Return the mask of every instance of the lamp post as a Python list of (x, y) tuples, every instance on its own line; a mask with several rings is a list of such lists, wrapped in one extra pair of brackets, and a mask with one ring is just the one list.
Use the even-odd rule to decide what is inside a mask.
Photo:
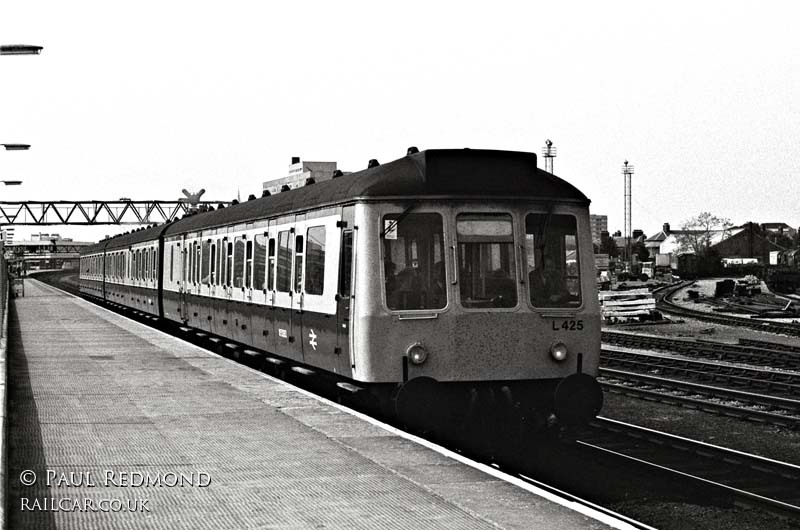
[(44, 48), (41, 46), (17, 44), (12, 45), (0, 45), (0, 55), (39, 55)]

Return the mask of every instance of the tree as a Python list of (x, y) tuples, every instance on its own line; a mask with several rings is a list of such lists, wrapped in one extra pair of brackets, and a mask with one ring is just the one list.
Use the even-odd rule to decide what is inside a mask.
[(632, 253), (637, 257), (639, 262), (650, 261), (650, 254), (644, 243), (640, 241), (634, 244), (632, 248)]
[[(718, 217), (708, 212), (702, 212), (697, 216), (686, 220), (681, 226), (681, 231), (675, 235), (678, 243), (678, 253), (693, 253), (700, 258), (709, 256), (711, 247), (728, 236), (732, 224), (729, 219)], [(719, 234), (722, 237), (715, 241), (715, 236)]]
[(600, 243), (600, 248), (599, 246), (600, 253), (607, 254), (612, 258), (619, 256), (619, 251), (616, 245), (615, 240), (611, 237), (602, 237)]

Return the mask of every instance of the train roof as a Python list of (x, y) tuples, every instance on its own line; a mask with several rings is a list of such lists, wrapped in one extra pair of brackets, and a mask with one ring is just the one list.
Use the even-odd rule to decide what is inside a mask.
[(571, 184), (537, 167), (537, 159), (535, 153), (463, 149), (422, 151), (388, 163), (357, 172), (213, 211), (186, 217), (169, 225), (164, 234), (168, 235), (245, 222), (296, 211), (356, 200), (398, 199), (429, 196), (433, 197), (454, 196), (478, 198), (496, 197), (523, 198), (564, 201), (588, 205), (590, 200)]
[(163, 224), (115, 236), (111, 238), (103, 240), (92, 246), (88, 246), (81, 250), (81, 254), (90, 254), (107, 250), (111, 250), (121, 248), (127, 248), (138, 243), (155, 240), (160, 236), (169, 225)]
[(569, 202), (587, 206), (590, 200), (573, 185), (554, 175), (538, 168), (536, 154), (526, 152), (462, 149), (438, 149), (418, 152), (394, 161), (335, 178), (209, 212), (187, 216), (171, 223), (115, 237), (88, 248), (85, 253), (128, 246), (137, 243), (158, 238), (163, 232), (166, 236), (234, 224), (249, 222), (268, 217), (345, 202), (360, 200), (399, 199), (425, 197), (502, 198)]

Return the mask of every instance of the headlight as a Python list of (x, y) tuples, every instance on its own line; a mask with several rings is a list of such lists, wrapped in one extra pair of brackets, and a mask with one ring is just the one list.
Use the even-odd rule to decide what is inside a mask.
[(408, 348), (406, 353), (412, 364), (419, 365), (423, 364), (428, 358), (428, 353), (426, 349), (419, 343), (415, 343)]
[(557, 342), (552, 344), (550, 348), (550, 353), (554, 360), (561, 362), (567, 358), (568, 351), (567, 346), (561, 342)]

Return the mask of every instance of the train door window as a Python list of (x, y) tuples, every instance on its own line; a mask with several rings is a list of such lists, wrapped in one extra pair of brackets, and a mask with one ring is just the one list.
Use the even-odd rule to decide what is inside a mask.
[(384, 215), (381, 229), (385, 279), (385, 292), (388, 309), (398, 310), (443, 309), (447, 303), (447, 292), (445, 278), (443, 223), (441, 215), (437, 213), (421, 213), (401, 214)]
[(210, 245), (210, 252), (209, 267), (210, 265), (209, 284), (212, 285), (216, 285), (217, 281), (217, 270), (216, 266), (217, 256), (217, 246), (215, 242), (211, 242)]
[(342, 297), (349, 297), (351, 293), (352, 272), (353, 252), (353, 230), (345, 230), (342, 235), (341, 259), (340, 264), (338, 293)]
[(234, 252), (234, 242), (227, 242), (226, 270), (226, 286), (231, 287), (233, 284), (234, 275), (233, 277)]
[(232, 283), (233, 287), (240, 288), (244, 286), (243, 281), (243, 274), (245, 251), (245, 243), (242, 237), (236, 237), (234, 245), (233, 272), (233, 279)]
[(193, 245), (194, 256), (192, 273), (193, 277), (193, 282), (197, 285), (200, 281), (200, 273), (201, 251), (201, 243), (196, 241)]
[(322, 295), (324, 290), (325, 254), (326, 230), (324, 226), (311, 227), (307, 230), (306, 253), (305, 288), (305, 293), (313, 295)]
[(255, 237), (254, 261), (253, 284), (253, 288), (260, 289), (266, 289), (265, 278), (266, 269), (265, 271), (267, 258), (266, 254), (267, 248), (267, 235), (260, 234)]
[(276, 238), (270, 238), (268, 245), (267, 276), (267, 290), (275, 290), (275, 273), (276, 251)]
[(194, 283), (195, 280), (194, 275), (195, 244), (196, 243), (191, 242), (188, 246), (187, 251), (187, 281), (190, 283)]
[(156, 248), (152, 249), (151, 273), (151, 277), (155, 282), (157, 275), (157, 270), (158, 252)]
[(458, 214), (456, 221), (458, 248), (459, 281), (462, 306), (466, 308), (509, 308), (517, 306), (517, 277), (512, 217), (508, 214), (480, 213)]
[(222, 240), (218, 240), (217, 248), (218, 264), (217, 271), (218, 269), (217, 281), (217, 285), (224, 285), (225, 283), (224, 273), (225, 273), (226, 240), (223, 238)]
[(253, 257), (253, 242), (249, 240), (245, 242), (245, 263), (244, 265), (245, 269), (244, 274), (245, 272), (244, 286), (247, 288), (253, 288), (252, 279)]
[(577, 240), (577, 229), (576, 218), (570, 215), (530, 214), (526, 216), (526, 226), (525, 243), (531, 304), (537, 307), (578, 307), (581, 302), (580, 279)]
[(290, 231), (283, 231), (278, 233), (277, 275), (277, 291), (282, 292), (289, 292), (291, 289), (291, 272), (292, 252)]
[(149, 278), (149, 273), (150, 253), (149, 249), (143, 249), (142, 253), (143, 253), (142, 275), (142, 279), (145, 280)]
[(202, 282), (202, 273), (203, 251), (202, 253), (203, 248), (202, 241), (195, 242), (195, 252), (196, 256), (195, 263), (195, 282), (199, 284)]
[(206, 285), (210, 285), (210, 258), (211, 240), (205, 240), (202, 242), (201, 263), (201, 283)]
[(294, 274), (294, 291), (300, 293), (302, 288), (303, 260), (303, 236), (298, 234), (295, 238), (295, 251)]
[(173, 276), (174, 254), (174, 245), (170, 245), (170, 249), (169, 270), (169, 279), (171, 283), (173, 280)]

